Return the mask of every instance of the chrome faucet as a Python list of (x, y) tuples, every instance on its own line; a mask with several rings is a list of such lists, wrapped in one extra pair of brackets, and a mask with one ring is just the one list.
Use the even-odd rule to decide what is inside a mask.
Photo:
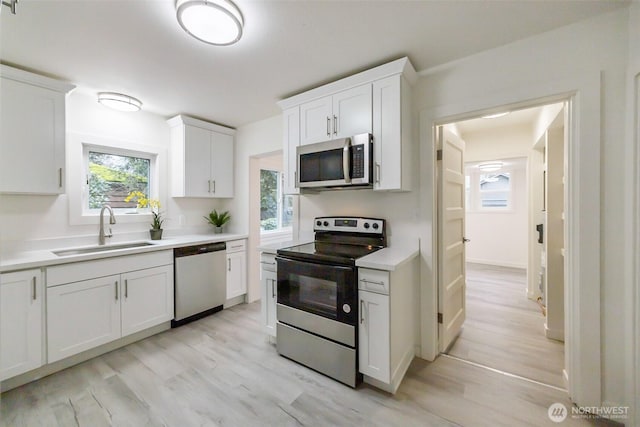
[(112, 208), (108, 205), (104, 204), (100, 212), (100, 220), (99, 241), (99, 245), (105, 245), (105, 237), (112, 237), (112, 231), (109, 227), (109, 233), (105, 235), (104, 224), (104, 219), (103, 215), (106, 208), (109, 212), (110, 216), (109, 221), (110, 224), (116, 224), (116, 219), (113, 212)]

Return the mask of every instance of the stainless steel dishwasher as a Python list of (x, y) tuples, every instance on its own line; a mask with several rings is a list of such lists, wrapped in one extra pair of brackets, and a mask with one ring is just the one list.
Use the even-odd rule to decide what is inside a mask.
[(226, 297), (226, 243), (221, 242), (178, 248), (174, 248), (175, 294), (175, 317), (171, 324), (173, 328), (201, 318), (222, 310)]

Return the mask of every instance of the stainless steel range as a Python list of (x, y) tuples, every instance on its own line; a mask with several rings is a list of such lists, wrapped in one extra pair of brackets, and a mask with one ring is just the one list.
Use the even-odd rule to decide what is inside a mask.
[(386, 220), (369, 218), (349, 217), (321, 217), (314, 220), (315, 242), (277, 250), (277, 259), (277, 349), (280, 354), (353, 387), (361, 381), (357, 365), (358, 331), (358, 282), (356, 260), (386, 246)]

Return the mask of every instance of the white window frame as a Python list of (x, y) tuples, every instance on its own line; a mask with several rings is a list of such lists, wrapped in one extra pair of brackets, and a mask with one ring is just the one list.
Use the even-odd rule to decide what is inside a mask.
[[(149, 185), (150, 192), (149, 197), (160, 200), (161, 205), (166, 206), (165, 201), (161, 195), (161, 170), (166, 151), (158, 147), (139, 144), (130, 142), (88, 135), (69, 133), (68, 138), (68, 148), (69, 164), (78, 166), (67, 169), (66, 185), (69, 204), (70, 225), (93, 224), (98, 224), (100, 211), (96, 209), (92, 210), (88, 209), (88, 186), (86, 182), (88, 174), (88, 151), (97, 151), (110, 154), (123, 155), (147, 158), (151, 160), (150, 180)], [(118, 224), (133, 223), (146, 223), (151, 221), (151, 212), (143, 212), (136, 214), (132, 214), (130, 209), (113, 209), (115, 214)]]
[[(483, 171), (479, 169), (473, 164), (465, 165), (465, 175), (470, 177), (470, 187), (468, 199), (468, 203), (465, 210), (470, 213), (514, 213), (514, 194), (513, 194), (515, 174), (515, 169), (511, 167), (504, 167), (499, 170), (490, 172)], [(509, 182), (507, 207), (482, 207), (482, 201), (481, 194), (496, 191), (505, 191), (503, 190), (480, 190), (480, 176), (485, 174), (492, 173), (498, 174), (502, 172), (509, 173)]]
[(277, 208), (277, 215), (278, 227), (274, 230), (263, 230), (260, 228), (261, 237), (266, 239), (279, 237), (283, 235), (291, 235), (293, 230), (292, 225), (286, 227), (282, 227), (282, 216), (284, 205), (284, 174), (281, 170), (266, 168), (260, 168), (260, 171), (264, 170), (278, 173), (277, 186), (277, 195), (278, 199)]

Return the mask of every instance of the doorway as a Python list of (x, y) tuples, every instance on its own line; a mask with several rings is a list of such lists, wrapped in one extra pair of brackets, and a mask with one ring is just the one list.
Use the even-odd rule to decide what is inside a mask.
[[(564, 224), (555, 220), (563, 215), (564, 189), (564, 102), (515, 110), (501, 117), (489, 116), (459, 121), (442, 126), (443, 157), (438, 178), (440, 192), (450, 192), (450, 183), (445, 182), (457, 166), (458, 154), (446, 149), (449, 142), (459, 137), (463, 149), (464, 195), (460, 195), (464, 217), (462, 238), (450, 236), (460, 227), (446, 219), (455, 209), (456, 202), (439, 194), (439, 239), (446, 250), (459, 240), (463, 241), (463, 267), (457, 269), (442, 262), (442, 258), (456, 260), (444, 252), (439, 263), (440, 273), (439, 309), (444, 325), (440, 326), (441, 351), (457, 358), (560, 388), (566, 387), (563, 373), (564, 363), (564, 260), (554, 257), (564, 246)], [(455, 278), (460, 270), (466, 277), (463, 287), (464, 313), (457, 315), (458, 330), (453, 332), (447, 316), (450, 281), (442, 278)], [(552, 226), (554, 238), (544, 240), (544, 227)], [(456, 162), (451, 162), (447, 155), (455, 157)]]

